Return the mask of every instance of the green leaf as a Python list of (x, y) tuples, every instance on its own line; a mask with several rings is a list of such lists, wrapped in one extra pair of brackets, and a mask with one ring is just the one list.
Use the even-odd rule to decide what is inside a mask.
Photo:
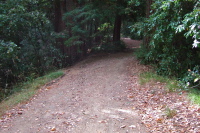
[(195, 78), (194, 81), (195, 84), (199, 79), (200, 78)]

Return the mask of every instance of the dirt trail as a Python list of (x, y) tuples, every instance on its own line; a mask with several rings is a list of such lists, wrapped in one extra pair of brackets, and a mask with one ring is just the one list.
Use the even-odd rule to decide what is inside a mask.
[(66, 70), (65, 76), (53, 85), (44, 87), (29, 103), (16, 107), (22, 112), (19, 112), (9, 120), (5, 120), (1, 121), (0, 130), (1, 133), (46, 133), (50, 132), (61, 133), (143, 133), (148, 132), (141, 122), (140, 117), (134, 108), (133, 110), (134, 102), (129, 100), (128, 92), (130, 81), (127, 79), (134, 73), (133, 69), (130, 74), (130, 62), (138, 63), (131, 53), (102, 54), (94, 55), (70, 68)]

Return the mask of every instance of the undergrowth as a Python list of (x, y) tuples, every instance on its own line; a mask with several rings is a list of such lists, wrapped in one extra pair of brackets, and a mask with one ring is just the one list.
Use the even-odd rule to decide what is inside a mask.
[(159, 75), (154, 72), (150, 72), (152, 71), (148, 72), (145, 72), (140, 74), (140, 84), (143, 84), (151, 82), (159, 82), (167, 84), (165, 86), (165, 87), (168, 92), (176, 92), (180, 94), (182, 93), (179, 91), (187, 91), (188, 93), (188, 97), (192, 103), (199, 105), (200, 105), (200, 90), (197, 88), (189, 88), (185, 89), (182, 85), (181, 83), (183, 82), (178, 81), (175, 79), (162, 76)]
[(198, 89), (191, 89), (190, 91), (189, 89), (189, 94), (188, 95), (190, 100), (195, 104), (200, 105), (200, 90)]
[(151, 71), (149, 72), (145, 72), (140, 74), (140, 83), (143, 84), (150, 82), (157, 82), (166, 83), (165, 88), (170, 92), (177, 91), (179, 89), (178, 82), (174, 79), (173, 78), (171, 79), (167, 77), (161, 76), (155, 73), (156, 72), (151, 72)]
[(5, 111), (10, 109), (16, 105), (20, 103), (22, 103), (27, 101), (36, 94), (37, 90), (44, 85), (49, 82), (65, 74), (64, 73), (63, 71), (55, 71), (57, 72), (52, 72), (46, 75), (24, 83), (22, 83), (19, 85), (13, 87), (13, 94), (8, 97), (0, 103), (0, 116), (4, 114), (5, 112)]
[(171, 118), (173, 118), (177, 113), (178, 112), (174, 109), (170, 109), (168, 106), (165, 110), (165, 113), (168, 119)]

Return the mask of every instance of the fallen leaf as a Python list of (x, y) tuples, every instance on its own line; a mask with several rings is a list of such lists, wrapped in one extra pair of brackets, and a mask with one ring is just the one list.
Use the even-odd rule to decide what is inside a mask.
[(52, 88), (50, 85), (49, 87), (45, 88), (48, 90)]
[(130, 98), (134, 98), (134, 96), (132, 95), (127, 96)]
[(24, 112), (20, 111), (18, 113), (19, 115), (23, 115), (21, 114)]
[(50, 130), (52, 131), (56, 131), (56, 128), (54, 127)]
[(158, 123), (162, 123), (163, 122), (163, 118), (159, 118), (156, 120)]
[(127, 125), (123, 125), (119, 128), (125, 128), (126, 126)]
[(107, 121), (105, 120), (101, 120), (103, 121), (99, 121), (99, 123), (107, 123)]

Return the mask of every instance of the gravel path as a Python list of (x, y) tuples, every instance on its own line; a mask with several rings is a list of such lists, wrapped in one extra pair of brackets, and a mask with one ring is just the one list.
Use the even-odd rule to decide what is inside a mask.
[(137, 111), (133, 109), (135, 103), (129, 99), (131, 98), (128, 93), (130, 81), (129, 78), (134, 73), (133, 68), (131, 72), (129, 71), (130, 67), (130, 62), (138, 64), (137, 60), (133, 57), (131, 52), (126, 53), (104, 54), (99, 54), (91, 56), (87, 59), (65, 70), (65, 76), (58, 81), (48, 86), (43, 87), (33, 99), (31, 99), (29, 103), (17, 106), (16, 108), (10, 111), (10, 113), (15, 112), (11, 118), (2, 120), (0, 124), (0, 133), (47, 133), (51, 132), (60, 133), (145, 133), (148, 131), (142, 123), (140, 116)]

